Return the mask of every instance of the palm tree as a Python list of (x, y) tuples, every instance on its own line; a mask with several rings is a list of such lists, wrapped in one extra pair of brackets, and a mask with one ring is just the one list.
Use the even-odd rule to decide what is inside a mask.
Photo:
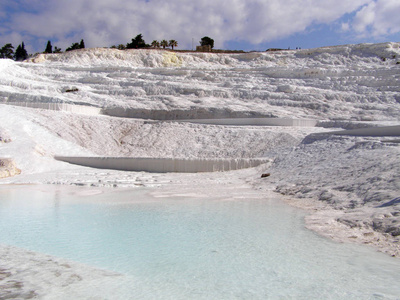
[(151, 44), (152, 47), (155, 48), (159, 48), (160, 47), (160, 43), (156, 40), (154, 40)]
[(178, 46), (178, 42), (175, 40), (170, 40), (169, 42), (169, 46), (171, 46), (173, 51), (174, 47), (177, 47)]
[(167, 40), (162, 40), (160, 43), (160, 44), (163, 48), (164, 50), (167, 46), (168, 48), (168, 44), (169, 45)]

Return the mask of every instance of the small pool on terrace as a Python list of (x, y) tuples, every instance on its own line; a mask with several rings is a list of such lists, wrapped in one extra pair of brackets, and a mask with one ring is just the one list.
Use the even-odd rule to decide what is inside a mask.
[(281, 203), (274, 199), (265, 199), (244, 194), (237, 198), (227, 196), (226, 200), (184, 196), (156, 198), (150, 195), (150, 189), (118, 190), (109, 190), (99, 194), (92, 194), (90, 188), (71, 193), (71, 188), (48, 187), (0, 186), (0, 243), (15, 246), (64, 258), (92, 266), (125, 274), (134, 278), (133, 284), (122, 289), (120, 295), (114, 294), (114, 299), (384, 299), (400, 299), (400, 261), (366, 247), (334, 243), (304, 228), (304, 212)]

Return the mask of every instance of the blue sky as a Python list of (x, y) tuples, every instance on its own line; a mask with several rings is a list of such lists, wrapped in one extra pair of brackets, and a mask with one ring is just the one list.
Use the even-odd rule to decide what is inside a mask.
[(108, 47), (115, 44), (126, 44), (140, 32), (148, 44), (153, 40), (174, 39), (178, 41), (178, 49), (192, 49), (192, 45), (196, 46), (203, 35), (215, 39), (215, 48), (238, 50), (265, 50), (269, 48), (312, 48), (324, 46), (370, 42), (374, 43), (390, 41), (400, 42), (400, 0), (228, 0), (204, 0), (198, 1), (176, 0), (0, 0), (0, 46), (11, 42), (15, 47), (23, 41), (30, 53), (44, 51), (47, 41), (51, 40), (52, 44), (63, 49), (84, 38), (86, 47)]

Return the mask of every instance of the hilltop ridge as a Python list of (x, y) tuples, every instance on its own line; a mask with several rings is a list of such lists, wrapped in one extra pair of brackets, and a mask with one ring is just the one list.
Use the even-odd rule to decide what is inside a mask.
[(384, 120), (396, 120), (399, 114), (400, 68), (400, 51), (398, 43), (351, 45), (276, 52), (254, 52), (238, 54), (204, 53), (183, 53), (159, 50), (123, 50), (98, 48), (77, 50), (59, 54), (40, 54), (26, 63), (18, 63), (5, 60), (0, 61), (2, 72), (0, 79), (0, 102), (17, 102), (64, 103), (94, 106), (113, 112), (122, 111), (120, 115), (149, 118), (147, 111), (159, 111), (160, 115), (153, 113), (150, 117), (163, 119), (162, 114), (175, 111), (176, 118), (183, 118), (190, 112), (202, 110), (202, 114), (190, 113), (193, 117), (238, 117), (257, 116), (307, 118), (322, 120), (361, 120), (365, 121)]

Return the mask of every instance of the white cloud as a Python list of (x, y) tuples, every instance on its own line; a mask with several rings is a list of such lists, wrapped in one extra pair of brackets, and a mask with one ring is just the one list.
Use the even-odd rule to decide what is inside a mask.
[(87, 47), (110, 46), (114, 44), (125, 44), (141, 32), (148, 44), (154, 39), (176, 39), (179, 44), (178, 48), (191, 49), (192, 37), (196, 45), (202, 36), (208, 35), (214, 39), (216, 48), (223, 47), (224, 43), (231, 40), (240, 40), (256, 44), (283, 38), (302, 31), (316, 24), (329, 24), (339, 19), (345, 14), (354, 12), (360, 9), (350, 27), (360, 33), (367, 31), (372, 25), (374, 34), (398, 30), (394, 23), (385, 18), (393, 20), (395, 11), (400, 11), (400, 0), (379, 0), (375, 3), (371, 0), (264, 0), (206, 0), (198, 1), (176, 0), (68, 0), (1, 0), (15, 6), (16, 2), (24, 6), (24, 11), (13, 13), (10, 18), (10, 30), (26, 36), (33, 36), (43, 40), (57, 39), (56, 45), (64, 48), (84, 37)]
[(399, 16), (400, 8), (400, 0), (378, 0), (376, 1), (371, 1), (365, 6), (360, 10), (357, 13), (352, 24), (352, 28), (357, 34), (361, 36), (365, 36), (380, 37), (400, 32), (400, 20)]
[(350, 29), (350, 24), (346, 22), (344, 23), (342, 23), (341, 26), (341, 31), (344, 32), (348, 32)]
[(353, 22), (352, 27), (357, 33), (363, 34), (367, 32), (369, 27), (372, 25), (375, 19), (375, 10), (376, 4), (375, 2), (371, 2), (371, 3), (365, 6), (359, 11), (357, 13)]

